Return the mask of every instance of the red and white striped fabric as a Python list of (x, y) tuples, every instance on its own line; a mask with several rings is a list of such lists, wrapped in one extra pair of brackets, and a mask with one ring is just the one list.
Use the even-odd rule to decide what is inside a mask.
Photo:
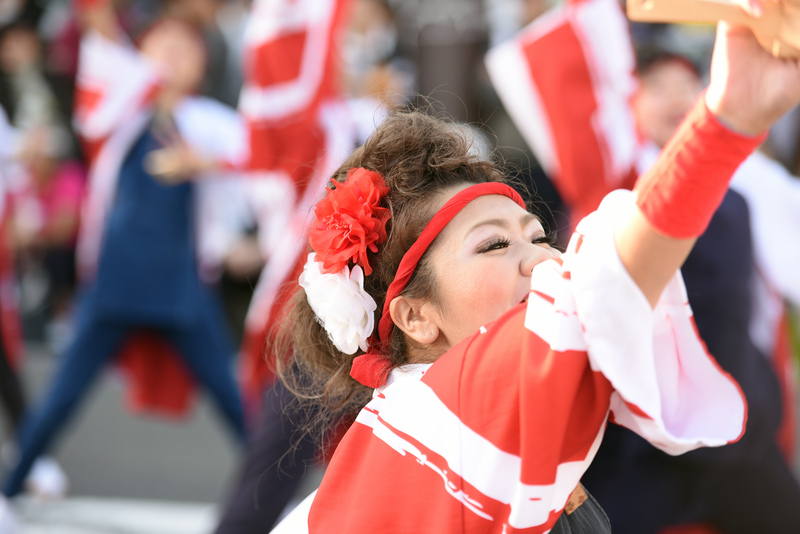
[(596, 452), (609, 419), (631, 429), (665, 452), (676, 455), (701, 446), (718, 446), (737, 440), (744, 431), (746, 403), (737, 384), (719, 368), (698, 337), (679, 273), (667, 286), (656, 308), (652, 309), (617, 257), (613, 239), (613, 220), (633, 202), (631, 192), (619, 191), (608, 196), (599, 210), (581, 222), (564, 257), (539, 264), (534, 270), (528, 303), (516, 307), (430, 364), (408, 366), (393, 370), (386, 385), (378, 389), (337, 448), (318, 492), (273, 532), (368, 532), (377, 525), (386, 533), (428, 532), (545, 533), (551, 529)]
[(355, 135), (339, 85), (341, 55), (340, 45), (349, 13), (350, 0), (255, 0), (245, 33), (244, 54), (245, 83), (240, 98), (239, 110), (248, 124), (251, 157), (248, 166), (252, 179), (252, 200), (259, 219), (259, 233), (262, 252), (268, 260), (256, 286), (247, 317), (241, 372), (245, 385), (245, 396), (255, 408), (264, 388), (273, 379), (264, 358), (268, 329), (280, 320), (279, 313), (297, 279), (306, 254), (305, 237), (312, 207), (321, 196), (330, 177), (354, 147)]
[(486, 57), (486, 65), (494, 87), (508, 112), (570, 209), (573, 224), (594, 210), (608, 192), (622, 187), (631, 189), (635, 180), (634, 167), (639, 143), (629, 102), (635, 88), (634, 70), (635, 62), (626, 19), (617, 0), (572, 0), (542, 15), (511, 39), (490, 50)]
[(245, 78), (238, 108), (248, 122), (252, 152), (249, 168), (256, 170), (284, 170), (302, 190), (316, 161), (325, 148), (327, 133), (320, 122), (320, 109), (340, 97), (338, 71), (340, 54), (339, 43), (349, 4), (349, 0), (255, 0), (245, 32), (243, 58)]

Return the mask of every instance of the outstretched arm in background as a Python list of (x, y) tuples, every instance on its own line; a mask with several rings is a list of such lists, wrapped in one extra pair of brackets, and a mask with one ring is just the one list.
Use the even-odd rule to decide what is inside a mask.
[(113, 41), (119, 41), (125, 38), (125, 34), (118, 22), (113, 3), (109, 0), (75, 0), (75, 6), (77, 11), (79, 23), (84, 34), (92, 31), (96, 31), (104, 37)]

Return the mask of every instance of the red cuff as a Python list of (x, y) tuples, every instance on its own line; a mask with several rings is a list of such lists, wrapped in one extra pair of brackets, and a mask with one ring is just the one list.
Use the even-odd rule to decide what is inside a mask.
[(637, 195), (637, 205), (651, 224), (662, 234), (676, 238), (692, 238), (702, 234), (726, 193), (731, 178), (739, 166), (766, 138), (767, 133), (752, 137), (735, 132), (722, 124), (706, 107), (704, 92), (659, 156), (654, 166), (639, 178), (634, 188)]
[(74, 6), (76, 10), (82, 10), (94, 8), (109, 3), (110, 0), (73, 0)]

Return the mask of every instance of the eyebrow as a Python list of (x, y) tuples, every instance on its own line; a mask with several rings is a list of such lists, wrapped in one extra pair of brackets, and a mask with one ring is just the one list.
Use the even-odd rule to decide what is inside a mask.
[[(485, 226), (496, 226), (505, 229), (509, 229), (509, 223), (507, 219), (497, 218), (492, 219), (488, 219), (480, 221), (470, 228), (467, 233), (468, 234), (480, 227)], [(540, 222), (538, 217), (530, 213), (527, 213), (519, 219), (520, 227), (524, 228), (530, 224), (533, 220)]]

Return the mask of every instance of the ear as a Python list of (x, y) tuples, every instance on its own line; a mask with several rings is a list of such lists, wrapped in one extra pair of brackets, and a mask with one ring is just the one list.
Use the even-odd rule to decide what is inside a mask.
[(389, 310), (393, 323), (414, 341), (421, 345), (431, 345), (439, 339), (440, 331), (437, 320), (438, 316), (430, 304), (425, 301), (398, 296), (390, 302)]

